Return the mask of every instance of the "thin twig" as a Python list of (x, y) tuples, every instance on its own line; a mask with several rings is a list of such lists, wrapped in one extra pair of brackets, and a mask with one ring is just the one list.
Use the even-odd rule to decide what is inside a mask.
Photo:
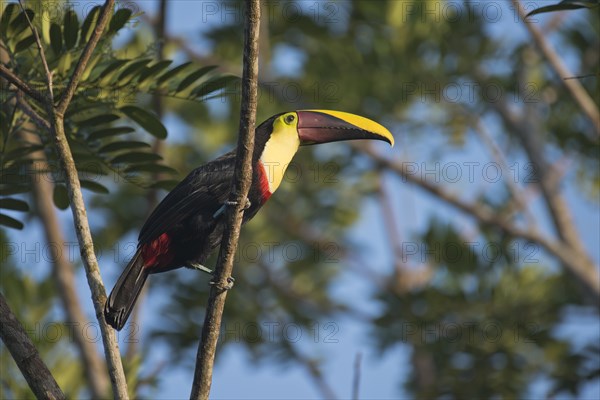
[(47, 367), (21, 324), (17, 319), (10, 309), (2, 293), (0, 293), (0, 337), (5, 344), (34, 394), (39, 399), (65, 399), (65, 396)]
[(49, 132), (51, 132), (51, 127), (49, 122), (32, 108), (23, 96), (23, 92), (18, 91), (16, 96), (17, 102), (18, 107), (34, 122), (41, 128), (45, 129)]
[[(97, 22), (96, 26), (79, 60), (65, 92), (57, 108), (55, 108), (52, 100), (46, 105), (48, 110), (52, 135), (54, 139), (58, 156), (65, 175), (68, 194), (83, 263), (91, 292), (95, 311), (100, 327), (108, 368), (113, 390), (113, 396), (118, 399), (124, 399), (128, 397), (126, 380), (114, 331), (108, 326), (103, 317), (103, 309), (106, 298), (106, 293), (99, 270), (98, 264), (94, 251), (93, 243), (77, 170), (64, 129), (64, 115), (76, 90), (78, 83), (90, 57), (104, 30), (113, 11), (114, 0), (106, 0)], [(52, 75), (48, 70), (46, 77), (50, 91), (52, 87)], [(44, 62), (45, 58), (43, 48), (40, 47), (40, 56)]]
[(234, 176), (230, 200), (236, 202), (235, 206), (227, 208), (227, 220), (223, 235), (219, 256), (215, 270), (215, 283), (211, 288), (202, 333), (202, 337), (198, 350), (193, 384), (190, 399), (208, 399), (211, 385), (214, 360), (220, 329), (223, 311), (227, 292), (226, 288), (232, 272), (235, 252), (238, 242), (245, 204), (252, 179), (252, 156), (254, 145), (254, 141), (257, 99), (258, 60), (258, 45), (260, 18), (260, 0), (246, 0), (245, 32), (243, 66), (242, 87), (242, 99), (238, 143)]
[(32, 88), (15, 74), (9, 69), (0, 63), (0, 76), (2, 76), (20, 90), (29, 96), (36, 100), (45, 102), (46, 100), (45, 95), (33, 88)]
[(505, 155), (493, 138), (487, 127), (480, 118), (476, 116), (474, 125), (475, 131), (482, 140), (484, 144), (491, 152), (492, 156), (499, 165), (503, 173), (503, 176), (506, 176), (505, 182), (509, 190), (517, 204), (519, 209), (522, 211), (529, 225), (536, 229), (535, 220), (527, 204), (522, 192), (514, 181), (510, 177), (508, 164)]
[(93, 53), (111, 16), (115, 0), (106, 0), (94, 30), (80, 57), (68, 84), (56, 108), (56, 111), (63, 116), (74, 95), (80, 80)]
[(540, 50), (545, 56), (556, 73), (573, 98), (591, 121), (596, 131), (596, 135), (600, 136), (600, 114), (598, 107), (578, 80), (568, 80), (564, 79), (574, 75), (568, 68), (557, 53), (551, 46), (544, 35), (532, 22), (527, 20), (526, 13), (519, 0), (511, 0), (519, 15), (523, 20), (526, 27)]
[(356, 355), (354, 365), (353, 381), (352, 390), (352, 400), (359, 400), (359, 393), (361, 374), (361, 369), (362, 353), (358, 352)]
[(18, 0), (21, 8), (27, 20), (29, 26), (34, 36), (35, 40), (44, 69), (47, 78), (48, 92), (49, 99), (52, 105), (54, 104), (53, 83), (53, 75), (48, 66), (48, 65), (38, 32), (28, 15), (24, 6), (22, 0)]

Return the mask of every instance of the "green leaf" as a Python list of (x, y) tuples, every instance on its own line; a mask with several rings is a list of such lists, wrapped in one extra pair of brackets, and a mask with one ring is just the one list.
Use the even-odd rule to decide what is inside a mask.
[(30, 191), (30, 187), (27, 185), (21, 185), (16, 184), (12, 185), (4, 185), (0, 186), (0, 195), (4, 196), (8, 196), (18, 194), (26, 193)]
[(216, 66), (207, 66), (199, 69), (190, 74), (184, 79), (181, 82), (177, 87), (176, 92), (180, 92), (184, 90), (192, 84), (197, 80), (208, 73), (218, 67)]
[(557, 4), (546, 6), (535, 9), (527, 14), (526, 17), (527, 18), (531, 16), (543, 13), (560, 11), (575, 10), (579, 9), (586, 8), (590, 9), (600, 7), (600, 1), (596, 0), (564, 0)]
[(195, 97), (200, 98), (204, 97), (212, 93), (222, 89), (232, 84), (240, 81), (239, 77), (232, 75), (224, 75), (212, 79), (200, 85), (192, 91), (191, 97)]
[(544, 13), (550, 12), (570, 10), (574, 10), (578, 9), (585, 8), (585, 6), (572, 4), (557, 4), (553, 5), (541, 7), (530, 12), (526, 16), (526, 18), (539, 14)]
[(100, 153), (105, 153), (133, 149), (148, 148), (152, 147), (147, 143), (138, 141), (119, 141), (117, 142), (110, 143), (102, 147), (97, 151)]
[(76, 45), (79, 33), (79, 23), (77, 15), (73, 10), (69, 10), (64, 14), (63, 30), (64, 42), (68, 51)]
[(132, 15), (132, 11), (128, 8), (120, 8), (112, 17), (111, 22), (110, 20), (108, 34), (113, 34), (117, 32), (124, 27)]
[(35, 14), (31, 9), (26, 9), (25, 12), (21, 12), (9, 25), (9, 29), (7, 31), (7, 36), (12, 37), (16, 37), (26, 29), (28, 29), (29, 25), (27, 19), (27, 15), (32, 22)]
[(174, 180), (163, 180), (156, 182), (148, 186), (149, 189), (163, 189), (169, 191), (173, 189), (179, 182), (180, 181)]
[(12, 150), (3, 155), (4, 164), (12, 160), (23, 158), (28, 155), (34, 152), (45, 149), (43, 145), (23, 145)]
[(76, 161), (76, 167), (79, 174), (88, 177), (95, 177), (104, 176), (108, 175), (109, 171), (102, 161), (92, 158), (88, 158), (88, 160), (80, 160)]
[(97, 182), (89, 180), (81, 179), (80, 181), (81, 187), (96, 193), (103, 194), (108, 194), (110, 193), (108, 189), (103, 185)]
[(10, 198), (1, 198), (0, 201), (0, 209), (7, 209), (24, 212), (29, 211), (29, 205), (24, 201), (18, 199)]
[(161, 156), (153, 153), (139, 152), (133, 152), (124, 154), (117, 156), (110, 161), (114, 164), (127, 163), (145, 163), (157, 161), (162, 160)]
[(16, 44), (14, 49), (14, 53), (18, 53), (29, 48), (31, 45), (35, 43), (35, 38), (32, 34)]
[(99, 74), (98, 79), (102, 79), (106, 77), (109, 77), (114, 72), (115, 72), (128, 62), (130, 61), (128, 60), (117, 60), (112, 62)]
[(57, 184), (54, 188), (53, 197), (54, 204), (60, 209), (63, 210), (67, 209), (69, 207), (69, 203), (68, 192), (65, 186), (61, 184)]
[(137, 165), (133, 165), (125, 169), (125, 172), (130, 173), (144, 172), (157, 173), (177, 174), (176, 170), (170, 167), (164, 165), (158, 164), (141, 164)]
[(104, 138), (125, 134), (130, 133), (135, 131), (135, 129), (130, 127), (115, 127), (111, 128), (108, 128), (93, 132), (88, 135), (88, 140), (93, 141)]
[(57, 56), (61, 55), (63, 43), (62, 42), (63, 40), (61, 28), (58, 24), (52, 23), (50, 27), (50, 36), (51, 46), (55, 55)]
[(145, 130), (152, 135), (159, 139), (165, 139), (167, 136), (167, 130), (158, 118), (153, 114), (145, 110), (135, 106), (124, 106), (119, 109), (130, 118), (141, 126)]
[(15, 219), (4, 214), (0, 214), (0, 225), (2, 225), (15, 229), (19, 230), (23, 229), (24, 225), (19, 221)]
[(77, 123), (80, 128), (84, 127), (95, 126), (109, 123), (118, 120), (120, 117), (114, 114), (101, 114), (103, 115), (98, 115), (82, 121)]
[(186, 62), (166, 72), (158, 78), (157, 83), (159, 85), (164, 82), (168, 80), (170, 80), (188, 68), (192, 63), (193, 62)]
[(95, 6), (89, 13), (82, 25), (81, 30), (81, 42), (84, 43), (88, 42), (92, 34), (94, 29), (93, 29), (96, 25), (99, 14), (101, 10), (101, 6)]
[(69, 70), (71, 66), (72, 58), (72, 54), (68, 52), (65, 52), (60, 58), (57, 67), (58, 72), (62, 74), (66, 74)]
[(169, 66), (172, 62), (172, 60), (162, 60), (149, 67), (145, 68), (139, 75), (138, 82), (142, 82), (149, 78), (154, 76), (160, 73)]
[(129, 78), (148, 64), (151, 60), (152, 59), (141, 59), (143, 60), (138, 60), (134, 61), (123, 70), (118, 77), (119, 84), (123, 84), (122, 80), (123, 81)]
[(17, 3), (10, 3), (5, 7), (0, 20), (0, 33), (3, 37), (7, 37), (8, 28), (13, 17), (17, 15), (19, 7)]

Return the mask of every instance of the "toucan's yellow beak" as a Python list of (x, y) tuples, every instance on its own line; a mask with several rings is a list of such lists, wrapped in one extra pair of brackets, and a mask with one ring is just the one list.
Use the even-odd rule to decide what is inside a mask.
[(356, 115), (344, 112), (328, 110), (302, 110), (297, 112), (298, 118), (297, 128), (299, 137), (302, 145), (308, 145), (339, 141), (363, 139), (380, 140), (388, 142), (392, 147), (394, 144), (394, 139), (390, 131), (378, 123), (369, 119)]

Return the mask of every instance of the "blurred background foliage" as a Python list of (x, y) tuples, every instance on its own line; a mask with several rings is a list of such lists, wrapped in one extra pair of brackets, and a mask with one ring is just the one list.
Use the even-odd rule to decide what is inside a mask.
[[(341, 144), (300, 151), (276, 195), (242, 232), (235, 272), (236, 284), (227, 301), (225, 326), (293, 323), (309, 333), (318, 323), (348, 319), (358, 325), (373, 352), (383, 354), (404, 346), (410, 354), (410, 365), (397, 365), (398, 392), (416, 398), (511, 398), (532, 395), (535, 382), (544, 382), (543, 397), (580, 395), (587, 382), (600, 380), (599, 333), (567, 337), (558, 333), (566, 326), (576, 330), (598, 325), (598, 311), (573, 277), (537, 243), (518, 239), (494, 226), (480, 226), (378, 163), (357, 148)], [(438, 171), (434, 183), (521, 226), (531, 227), (534, 220), (548, 238), (557, 236), (538, 186), (540, 171), (530, 168), (531, 155), (518, 131), (522, 127), (541, 144), (536, 150), (556, 169), (573, 214), (579, 206), (598, 208), (600, 181), (598, 134), (524, 31), (512, 3), (492, 3), (504, 14), (498, 18), (483, 13), (479, 2), (358, 1), (266, 2), (263, 9), (259, 122), (280, 111), (310, 107), (344, 110), (375, 119), (392, 129), (398, 143), (391, 157)], [(164, 190), (195, 167), (231, 149), (236, 140), (242, 46), (242, 8), (231, 3), (207, 2), (193, 35), (178, 35), (169, 23), (161, 34), (157, 2), (122, 2), (72, 106), (68, 134), (82, 172), (93, 164), (86, 200), (97, 248), (110, 256), (100, 257), (104, 281), (110, 288), (133, 249), (139, 227)], [(155, 395), (166, 368), (193, 367), (208, 289), (207, 279), (189, 270), (154, 276), (128, 336), (140, 337), (140, 345), (126, 344), (126, 368), (132, 392)], [(25, 240), (16, 230), (2, 230), (2, 292), (25, 326), (62, 322), (61, 304), (45, 263), (31, 267), (11, 245)], [(17, 229), (25, 222), (25, 232), (41, 229), (27, 179), (9, 180), (29, 170), (27, 155), (43, 149), (50, 165), (57, 165), (48, 139), (31, 148), (14, 134), (31, 123), (26, 114), (7, 106), (15, 93), (5, 89), (2, 94), (2, 194), (12, 199), (3, 223)], [(597, 105), (600, 99), (598, 74), (600, 28), (597, 13), (586, 11), (535, 16), (564, 57)], [(43, 36), (57, 88), (73, 68), (95, 11), (84, 12), (68, 2), (28, 2)], [(250, 340), (243, 334), (240, 341), (254, 362), (304, 365), (321, 397), (330, 397), (320, 343), (297, 343), (279, 335)], [(35, 48), (15, 3), (3, 4), (1, 39), (16, 74), (37, 87), (43, 82)], [(88, 391), (79, 361), (67, 337), (57, 342), (35, 341), (62, 388), (74, 398)], [(440, 179), (439, 163), (459, 162), (466, 176), (465, 162), (501, 162), (485, 143), (490, 137), (506, 159), (505, 181), (492, 185), (478, 174), (473, 181)], [(2, 397), (20, 398), (28, 393), (20, 374), (2, 351)], [(64, 209), (69, 205), (58, 170), (52, 169), (55, 204)], [(157, 343), (166, 346), (169, 354), (156, 366), (143, 364)], [(369, 287), (352, 297), (335, 283), (356, 280)], [(598, 264), (597, 245), (580, 239)], [(221, 350), (241, 338), (224, 334)], [(62, 11), (39, 19), (43, 6)], [(372, 244), (381, 228), (388, 243)], [(71, 232), (69, 217), (61, 213), (64, 232)], [(418, 254), (404, 254), (408, 244), (417, 246)], [(73, 259), (76, 276), (83, 275), (78, 259)], [(519, 207), (515, 192), (525, 199), (525, 209)], [(575, 226), (583, 238), (590, 227)]]

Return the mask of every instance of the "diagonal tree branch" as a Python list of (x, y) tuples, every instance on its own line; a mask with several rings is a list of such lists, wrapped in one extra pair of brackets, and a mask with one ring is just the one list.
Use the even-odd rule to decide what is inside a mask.
[(65, 399), (66, 397), (58, 385), (22, 326), (10, 309), (2, 293), (0, 293), (0, 336), (2, 340), (7, 347), (33, 392), (38, 399)]
[(45, 95), (35, 89), (31, 87), (4, 65), (0, 63), (0, 76), (4, 77), (8, 81), (15, 86), (19, 90), (23, 92), (34, 99), (40, 101), (45, 101), (46, 99)]
[[(55, 108), (52, 97), (46, 105), (48, 111), (52, 137), (54, 138), (58, 157), (65, 175), (68, 194), (83, 263), (91, 293), (96, 316), (99, 323), (114, 397), (118, 399), (128, 398), (127, 385), (115, 333), (107, 324), (103, 316), (103, 307), (106, 300), (106, 292), (103, 284), (94, 250), (92, 238), (76, 166), (66, 136), (64, 126), (64, 114), (68, 107), (87, 64), (112, 14), (115, 0), (106, 0), (98, 18), (95, 28), (79, 59), (73, 74), (58, 106)], [(44, 51), (32, 22), (28, 21), (31, 29), (35, 35), (41, 59), (45, 63)], [(46, 76), (49, 92), (52, 93), (52, 73), (46, 69)]]
[(106, 1), (100, 14), (95, 28), (79, 59), (74, 71), (66, 88), (56, 108), (56, 112), (63, 116), (74, 95), (80, 80), (91, 57), (95, 48), (98, 43), (107, 24), (112, 14), (115, 1), (113, 0), (106, 0)]
[(527, 20), (526, 13), (521, 4), (520, 0), (512, 0), (513, 5), (517, 11), (521, 19), (523, 19), (525, 26), (531, 35), (540, 50), (547, 59), (554, 70), (561, 80), (562, 83), (567, 89), (573, 98), (592, 123), (596, 131), (596, 135), (600, 136), (600, 113), (597, 106), (578, 80), (574, 79), (565, 79), (574, 75), (563, 62), (561, 58), (551, 46), (544, 36), (544, 33), (540, 30), (531, 22)]
[(227, 292), (228, 280), (231, 276), (235, 252), (238, 242), (245, 204), (252, 179), (252, 156), (254, 145), (257, 98), (259, 27), (260, 23), (260, 0), (246, 0), (246, 8), (242, 87), (242, 99), (238, 143), (234, 176), (230, 200), (236, 202), (235, 206), (227, 208), (227, 219), (215, 273), (214, 284), (211, 288), (202, 332), (201, 341), (199, 345), (193, 384), (190, 399), (208, 399), (211, 386), (213, 366)]
[(577, 249), (564, 242), (551, 239), (532, 229), (523, 229), (515, 225), (510, 221), (497, 215), (494, 210), (482, 204), (470, 203), (465, 201), (436, 185), (430, 183), (413, 174), (407, 169), (407, 165), (399, 160), (391, 160), (382, 156), (370, 146), (366, 146), (358, 144), (351, 144), (370, 156), (378, 165), (399, 175), (403, 180), (415, 184), (436, 197), (473, 217), (482, 224), (496, 227), (511, 236), (529, 241), (539, 245), (555, 257), (571, 272), (575, 275), (596, 302), (600, 297), (600, 278), (597, 267), (585, 254), (581, 254)]

